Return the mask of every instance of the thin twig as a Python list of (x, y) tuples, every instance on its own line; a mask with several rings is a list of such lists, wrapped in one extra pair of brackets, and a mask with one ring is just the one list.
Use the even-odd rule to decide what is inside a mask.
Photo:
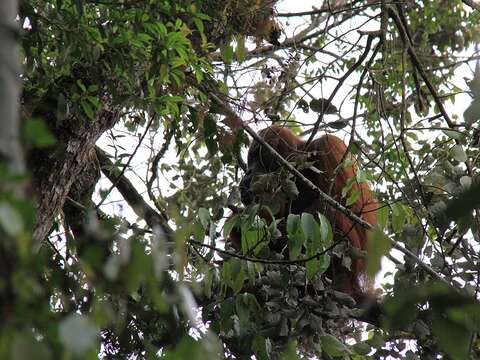
[(96, 205), (96, 209), (97, 209), (101, 206), (112, 190), (116, 187), (117, 183), (119, 180), (123, 175), (128, 167), (129, 167), (130, 163), (141, 145), (149, 129), (152, 124), (155, 117), (152, 116), (149, 121), (137, 145), (120, 172), (117, 179), (111, 180), (112, 184), (103, 197), (100, 202)]
[(267, 259), (256, 257), (251, 257), (243, 255), (237, 252), (232, 252), (221, 249), (209, 244), (199, 242), (195, 240), (190, 239), (186, 241), (192, 245), (197, 246), (204, 247), (215, 251), (221, 254), (236, 258), (255, 263), (271, 264), (290, 265), (299, 264), (303, 264), (313, 260), (325, 254), (334, 248), (340, 242), (335, 242), (331, 245), (322, 251), (303, 259), (291, 260), (283, 260)]
[[(340, 88), (349, 76), (360, 66), (367, 56), (370, 51), (372, 42), (375, 35), (369, 34), (367, 38), (367, 41), (364, 52), (362, 54), (355, 64), (351, 67), (348, 70), (338, 81), (336, 86), (332, 92), (326, 103), (331, 104), (334, 97)], [(306, 142), (306, 148), (309, 145), (315, 136), (319, 128), (321, 122), (323, 119), (324, 113), (325, 112), (320, 113), (311, 133), (310, 136)]]

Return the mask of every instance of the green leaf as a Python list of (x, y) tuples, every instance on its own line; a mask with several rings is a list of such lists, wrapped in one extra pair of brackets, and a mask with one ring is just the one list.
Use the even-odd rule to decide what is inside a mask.
[(346, 202), (346, 206), (349, 206), (353, 204), (358, 200), (362, 193), (362, 190), (357, 188), (352, 191), (350, 195), (347, 199)]
[[(466, 124), (470, 125), (476, 123), (480, 118), (480, 103), (479, 99), (475, 99), (471, 104), (465, 111), (464, 113), (464, 117)], [(478, 88), (477, 91), (478, 93)]]
[(367, 264), (367, 272), (371, 277), (375, 276), (381, 267), (381, 258), (389, 252), (391, 248), (391, 243), (389, 239), (381, 229), (376, 226), (371, 233), (369, 238), (368, 245), (368, 253)]
[(234, 54), (232, 46), (229, 44), (225, 44), (220, 48), (221, 56), (225, 63), (230, 64), (233, 58), (233, 54)]
[(169, 73), (168, 70), (168, 66), (165, 64), (161, 64), (159, 70), (159, 77), (161, 81), (166, 81), (168, 78)]
[(200, 208), (198, 212), (198, 215), (201, 223), (205, 230), (207, 230), (209, 226), (210, 220), (210, 214), (208, 210), (204, 208)]
[(342, 189), (342, 198), (346, 196), (346, 195), (350, 190), (352, 188), (353, 184), (355, 181), (356, 180), (355, 177), (350, 177), (346, 182), (343, 188)]
[[(306, 274), (308, 279), (311, 280), (315, 277), (316, 274), (320, 272), (320, 266), (319, 262), (315, 259), (311, 259), (310, 261), (306, 262), (305, 266), (306, 270)], [(308, 254), (307, 252), (307, 257), (315, 254)]]
[(84, 99), (83, 98), (80, 102), (82, 108), (84, 112), (90, 120), (94, 120), (94, 113), (92, 108), (90, 104)]
[(346, 347), (343, 343), (333, 336), (329, 334), (320, 337), (322, 348), (322, 350), (326, 352), (329, 356), (334, 357), (338, 357), (345, 356), (348, 352)]
[(12, 206), (8, 202), (2, 201), (0, 204), (0, 225), (4, 230), (7, 234), (13, 237), (19, 236), (24, 229), (24, 222), (22, 217), (20, 213)]
[(203, 81), (204, 77), (204, 76), (203, 72), (199, 69), (198, 68), (195, 72), (195, 77), (197, 82), (200, 83)]
[(468, 215), (472, 210), (480, 206), (480, 184), (476, 184), (471, 186), (467, 191), (461, 194), (458, 198), (451, 201), (447, 204), (447, 208), (445, 211), (445, 216), (449, 219), (453, 220), (457, 220), (463, 217)]
[(372, 347), (368, 344), (365, 342), (361, 342), (354, 345), (353, 346), (353, 351), (357, 354), (366, 356), (367, 355), (372, 351)]
[(240, 219), (238, 215), (234, 215), (225, 222), (223, 229), (223, 235), (225, 239), (228, 239), (231, 232), (233, 228), (239, 224), (239, 219)]
[(81, 80), (79, 78), (76, 82), (77, 86), (81, 89), (82, 92), (86, 92), (87, 90), (85, 86)]
[(296, 351), (297, 345), (296, 347), (296, 342), (292, 341), (291, 341), (287, 344), (286, 348), (282, 354), (280, 358), (280, 360), (301, 360), (300, 356), (298, 355), (297, 355)]
[(243, 36), (239, 36), (236, 38), (237, 44), (235, 51), (235, 54), (237, 59), (240, 63), (244, 61), (246, 57), (247, 51), (245, 44), (245, 39)]
[(270, 341), (259, 335), (256, 335), (253, 340), (252, 347), (257, 359), (262, 360), (267, 360), (271, 359), (271, 348)]
[(468, 359), (470, 350), (469, 347), (472, 333), (463, 326), (456, 322), (450, 320), (450, 319), (439, 316), (434, 319), (432, 326), (432, 332), (438, 340), (439, 344), (453, 360), (457, 360)]
[[(182, 66), (186, 64), (186, 60), (180, 57), (175, 57), (177, 58), (173, 58), (172, 62), (171, 60), (172, 66), (170, 67), (175, 68)], [(163, 70), (164, 72), (162, 76), (162, 78), (165, 78), (165, 70)], [(167, 67), (163, 64), (160, 66), (164, 66), (165, 69)]]
[(447, 136), (452, 139), (459, 140), (463, 137), (463, 134), (457, 131), (447, 130), (443, 130), (443, 133)]
[(154, 39), (149, 35), (145, 33), (138, 33), (137, 35), (138, 39), (146, 43), (148, 43)]
[(100, 103), (98, 99), (95, 97), (91, 96), (87, 96), (86, 99), (93, 105), (95, 109), (98, 109), (100, 107)]
[(240, 294), (236, 296), (235, 307), (236, 312), (239, 322), (239, 336), (245, 336), (250, 328), (250, 311), (247, 300), (245, 302), (245, 294)]
[(205, 238), (205, 229), (201, 222), (196, 221), (193, 225), (192, 230), (192, 234), (195, 240), (202, 243)]
[(28, 119), (24, 125), (23, 131), (24, 137), (26, 142), (36, 147), (46, 147), (54, 145), (57, 141), (43, 121), (40, 119), (31, 118), (33, 119)]
[(221, 274), (222, 278), (227, 286), (231, 287), (237, 294), (243, 287), (245, 276), (244, 267), (243, 269), (242, 262), (238, 259), (234, 258), (227, 261), (223, 263)]
[[(320, 226), (312, 214), (306, 213), (301, 214), (301, 227), (306, 238), (305, 249), (306, 247), (306, 257), (311, 257), (318, 253), (322, 252), (324, 249), (324, 242), (330, 237), (329, 232), (330, 230), (326, 227), (326, 223), (324, 221), (323, 230), (323, 237), (322, 235)], [(330, 258), (327, 254), (323, 254), (313, 259), (309, 260), (306, 264), (306, 270), (308, 279), (313, 279), (316, 274), (322, 273), (328, 269), (330, 262)]]
[(401, 203), (397, 202), (391, 204), (392, 214), (392, 226), (394, 233), (398, 233), (402, 230), (406, 220), (406, 214), (403, 207)]
[(301, 253), (302, 248), (305, 243), (306, 238), (303, 232), (301, 225), (300, 216), (295, 214), (289, 214), (287, 218), (287, 227), (288, 241), (289, 257), (292, 261), (298, 259)]
[(201, 19), (197, 17), (193, 18), (193, 20), (195, 25), (200, 33), (204, 33), (204, 25)]
[(330, 246), (332, 244), (333, 238), (333, 233), (331, 225), (328, 219), (322, 214), (318, 213), (320, 225), (320, 231), (322, 244), (326, 247)]
[(466, 162), (468, 158), (462, 146), (463, 145), (457, 144), (451, 148), (451, 156), (456, 160), (460, 162)]
[(320, 248), (321, 241), (320, 228), (318, 223), (312, 214), (308, 213), (302, 213), (301, 218), (301, 223), (302, 229), (309, 242), (315, 247), (315, 252), (317, 252)]
[(156, 24), (158, 32), (162, 37), (166, 37), (168, 31), (165, 25), (161, 22), (157, 22)]
[(366, 172), (360, 169), (358, 169), (356, 173), (356, 181), (359, 183), (366, 182), (367, 178), (367, 176)]
[(377, 220), (377, 225), (378, 225), (380, 229), (384, 230), (386, 227), (388, 222), (389, 208), (388, 206), (382, 203), (378, 203), (378, 207), (376, 212)]
[[(180, 340), (175, 347), (168, 347), (162, 355), (161, 359), (166, 360), (181, 360), (185, 359), (194, 360), (201, 360), (205, 359), (214, 358), (214, 351), (217, 350), (216, 347), (211, 346), (212, 344), (209, 346), (202, 345), (200, 341), (198, 341), (187, 335), (183, 335)], [(150, 358), (158, 357), (158, 355), (152, 355)]]
[(242, 226), (241, 233), (242, 252), (247, 253), (253, 249), (255, 255), (258, 255), (263, 248), (268, 244), (269, 240), (269, 235), (267, 223), (264, 219), (254, 218), (249, 218)]

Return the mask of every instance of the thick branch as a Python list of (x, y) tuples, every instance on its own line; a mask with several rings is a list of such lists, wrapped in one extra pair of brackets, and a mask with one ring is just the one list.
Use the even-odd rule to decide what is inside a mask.
[(421, 64), (412, 45), (408, 36), (408, 32), (404, 26), (397, 12), (391, 7), (389, 7), (389, 13), (391, 17), (394, 21), (398, 29), (403, 42), (407, 46), (407, 50), (414, 66), (419, 72), (426, 85), (433, 97), (435, 102), (448, 125), (453, 128), (454, 124), (450, 118), (443, 105), (436, 91)]
[[(420, 62), (413, 46), (408, 35), (408, 32), (401, 19), (397, 12), (391, 7), (388, 8), (390, 17), (394, 20), (395, 24), (406, 47), (412, 63), (419, 73), (424, 81), (441, 113), (449, 127), (453, 129), (455, 128), (455, 123), (451, 119), (448, 114), (437, 92)], [(468, 159), (465, 162), (469, 176), (473, 176), (472, 168), (470, 163)], [(462, 145), (459, 139), (455, 139), (455, 143), (458, 145)]]
[(480, 11), (480, 5), (472, 0), (462, 0), (463, 3), (469, 6), (475, 10)]
[(168, 225), (167, 220), (154, 210), (143, 198), (138, 192), (134, 186), (125, 176), (113, 163), (109, 158), (108, 154), (97, 146), (96, 149), (97, 156), (101, 166), (102, 171), (108, 179), (112, 182), (123, 197), (136, 214), (136, 215), (145, 220), (145, 221), (150, 228), (160, 227), (168, 238), (173, 232)]

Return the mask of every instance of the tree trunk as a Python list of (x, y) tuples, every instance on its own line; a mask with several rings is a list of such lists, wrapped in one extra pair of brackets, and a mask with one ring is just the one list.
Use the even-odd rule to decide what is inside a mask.
[(19, 134), (18, 102), (20, 90), (20, 84), (19, 51), (16, 39), (18, 35), (18, 26), (15, 19), (18, 13), (18, 5), (17, 0), (1, 0), (0, 5), (0, 107), (0, 160), (5, 159), (12, 173), (23, 173), (25, 169), (23, 154), (20, 143)]
[(104, 106), (104, 110), (100, 111), (94, 122), (77, 120), (72, 121), (71, 127), (67, 127), (64, 134), (56, 134), (59, 142), (56, 146), (57, 150), (51, 153), (48, 157), (42, 156), (45, 161), (41, 164), (35, 161), (31, 162), (34, 174), (34, 182), (37, 199), (37, 214), (34, 232), (34, 239), (39, 245), (49, 233), (55, 218), (63, 207), (67, 196), (73, 183), (88, 164), (96, 142), (103, 133), (114, 125), (118, 117), (118, 113), (113, 110), (107, 110), (108, 106)]

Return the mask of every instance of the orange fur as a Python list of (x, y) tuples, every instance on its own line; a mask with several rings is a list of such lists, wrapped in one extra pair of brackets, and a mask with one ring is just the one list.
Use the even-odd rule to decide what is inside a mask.
[[(327, 134), (315, 140), (307, 147), (304, 141), (287, 128), (278, 126), (271, 126), (260, 131), (259, 135), (287, 160), (293, 156), (303, 153), (319, 172), (312, 169), (302, 169), (301, 173), (327, 194), (340, 203), (345, 205), (345, 200), (348, 196), (342, 198), (342, 191), (349, 178), (356, 176), (357, 162), (352, 155), (348, 154), (346, 145), (342, 140), (335, 136)], [(319, 212), (325, 214), (331, 223), (336, 241), (345, 237), (354, 248), (366, 251), (369, 232), (360, 225), (355, 223), (343, 213), (326, 205), (320, 196), (299, 181), (296, 182), (300, 195), (290, 204), (284, 204), (276, 215), (277, 218), (287, 217), (288, 212), (299, 214), (306, 211), (315, 215)], [(242, 201), (247, 204), (254, 201), (253, 195), (248, 192), (252, 176), (277, 170), (280, 166), (268, 149), (263, 148), (258, 142), (252, 142), (248, 154), (248, 170), (240, 185), (242, 193)], [(371, 282), (365, 274), (365, 262), (360, 259), (353, 259), (350, 271), (338, 266), (341, 270), (333, 270), (339, 273), (333, 275), (337, 288), (355, 297), (360, 297), (367, 292)], [(376, 214), (377, 202), (369, 186), (366, 182), (359, 183), (354, 181), (350, 191), (360, 190), (361, 194), (357, 201), (350, 206), (351, 210), (373, 226), (377, 223)], [(350, 157), (351, 165), (344, 167), (340, 164), (346, 156)], [(231, 239), (233, 246), (238, 250), (240, 246), (238, 239)]]

